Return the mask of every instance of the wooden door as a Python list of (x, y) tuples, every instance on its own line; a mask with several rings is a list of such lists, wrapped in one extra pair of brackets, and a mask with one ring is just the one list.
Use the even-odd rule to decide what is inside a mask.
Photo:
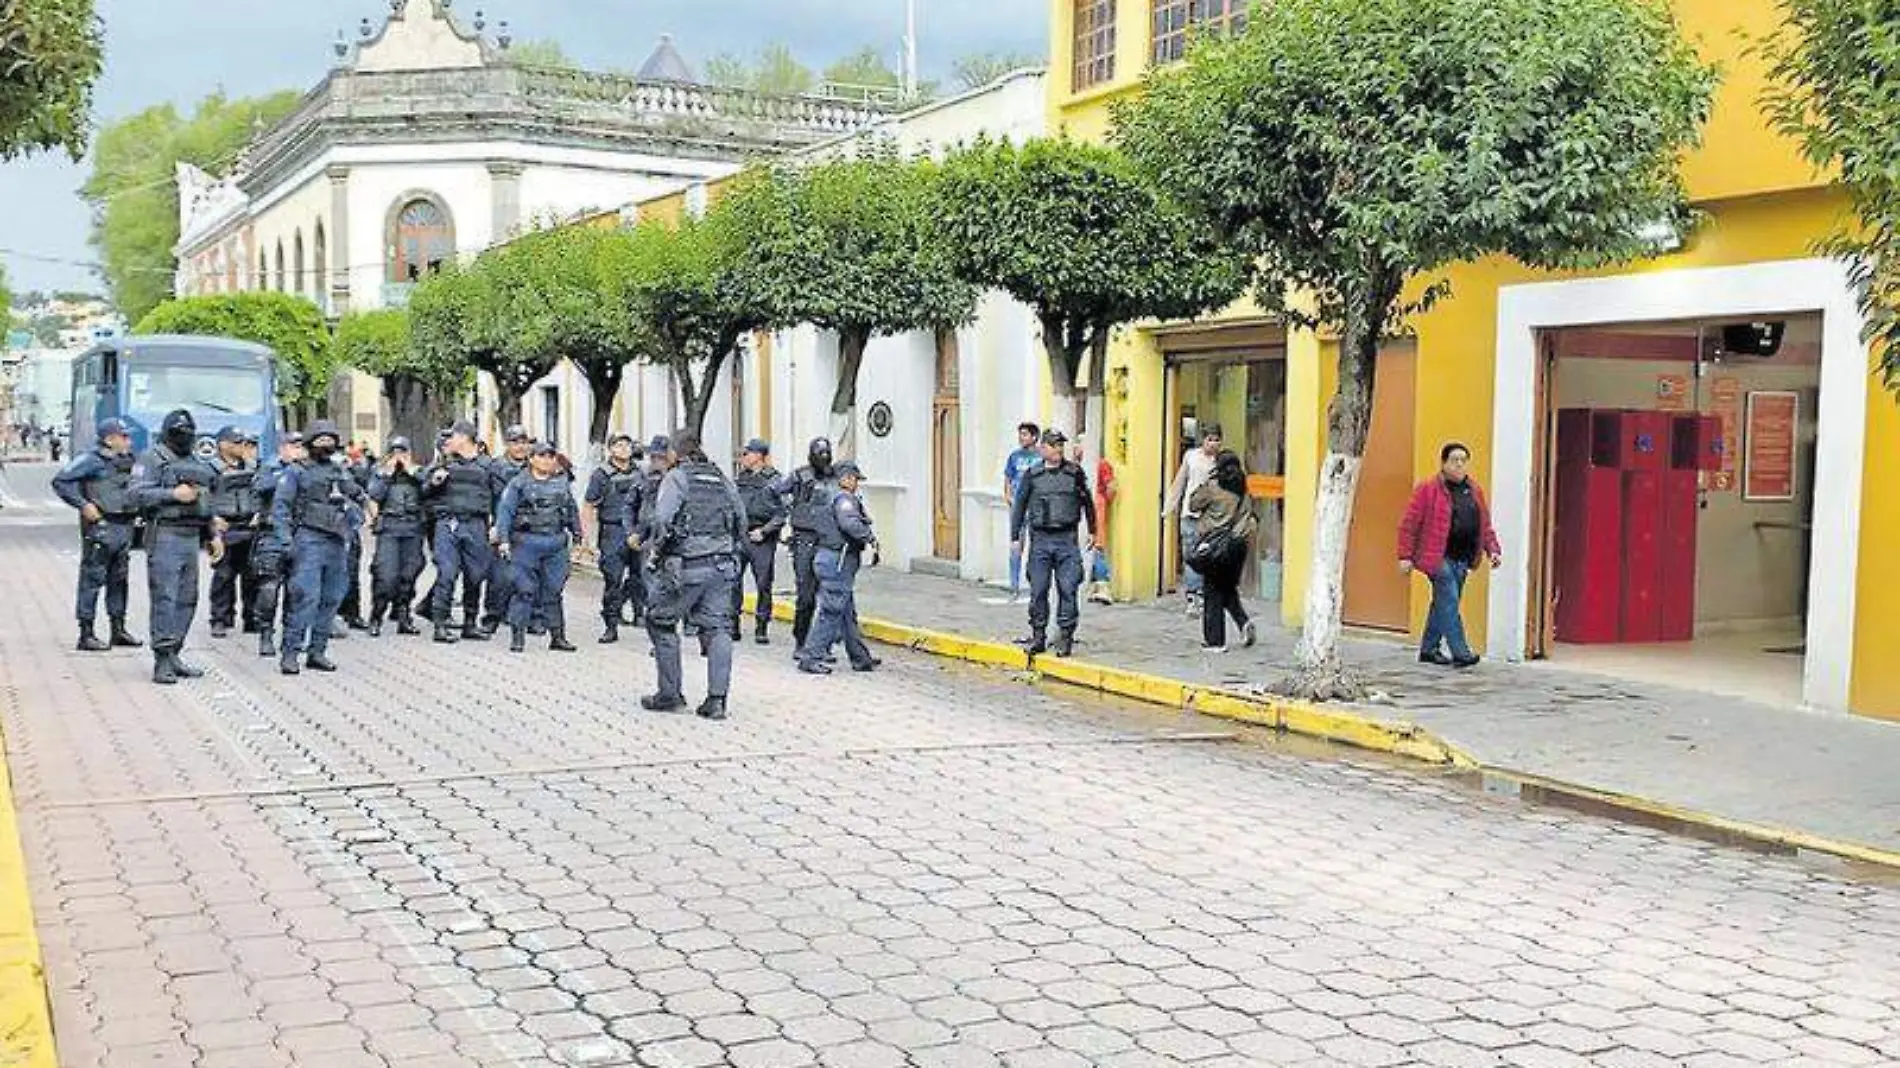
[(936, 349), (936, 385), (933, 403), (932, 440), (933, 554), (938, 560), (960, 560), (961, 477), (962, 473), (958, 362), (959, 350), (954, 332), (939, 332)]
[(1411, 579), (1398, 571), (1396, 549), (1397, 530), (1413, 489), (1416, 377), (1416, 347), (1410, 343), (1391, 343), (1380, 350), (1375, 384), (1372, 425), (1362, 468), (1349, 538), (1346, 565), (1344, 620), (1349, 625), (1401, 632), (1409, 632)]
[(1530, 585), (1527, 656), (1533, 659), (1546, 658), (1555, 639), (1556, 510), (1557, 506), (1556, 451), (1556, 335), (1547, 333), (1539, 338), (1539, 372), (1536, 379), (1534, 402), (1536, 417), (1533, 459), (1533, 545), (1527, 548)]

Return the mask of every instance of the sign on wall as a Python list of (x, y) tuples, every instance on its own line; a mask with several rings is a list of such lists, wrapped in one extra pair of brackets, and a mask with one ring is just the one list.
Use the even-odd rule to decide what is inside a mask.
[(1657, 400), (1656, 409), (1664, 411), (1684, 411), (1690, 407), (1690, 380), (1688, 375), (1680, 374), (1658, 374), (1656, 394)]
[(1729, 492), (1737, 489), (1740, 450), (1733, 446), (1738, 441), (1742, 422), (1742, 392), (1739, 379), (1719, 376), (1711, 382), (1711, 413), (1717, 416), (1721, 423), (1721, 439), (1725, 444), (1722, 455), (1722, 467), (1717, 471), (1707, 473), (1706, 489), (1718, 492)]
[(1783, 502), (1795, 500), (1796, 487), (1796, 439), (1798, 423), (1799, 395), (1788, 391), (1758, 391), (1747, 394), (1743, 500), (1751, 502)]

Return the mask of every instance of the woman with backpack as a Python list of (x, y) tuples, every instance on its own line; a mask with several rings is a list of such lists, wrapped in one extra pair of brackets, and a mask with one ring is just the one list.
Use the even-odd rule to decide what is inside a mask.
[(1240, 599), (1239, 585), (1250, 543), (1258, 524), (1246, 491), (1246, 475), (1237, 453), (1223, 449), (1217, 456), (1211, 478), (1192, 495), (1187, 508), (1198, 516), (1194, 542), (1189, 549), (1187, 563), (1205, 580), (1202, 603), (1203, 649), (1214, 653), (1227, 650), (1226, 621), (1230, 614), (1241, 632), (1243, 647), (1253, 647), (1257, 632)]

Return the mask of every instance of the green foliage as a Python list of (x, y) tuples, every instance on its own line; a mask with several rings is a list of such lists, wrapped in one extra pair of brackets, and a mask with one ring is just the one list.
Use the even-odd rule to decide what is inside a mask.
[(614, 398), (623, 382), (625, 367), (636, 359), (643, 338), (626, 306), (614, 298), (628, 237), (623, 231), (588, 225), (562, 227), (530, 233), (491, 253), (490, 262), (479, 264), (477, 270), (500, 269), (513, 279), (511, 299), (507, 304), (513, 348), (536, 367), (545, 361), (549, 367), (563, 359), (572, 361), (587, 379), (594, 399), (590, 440), (604, 440)]
[(38, 344), (45, 348), (56, 348), (60, 346), (63, 332), (71, 326), (70, 320), (60, 315), (37, 316), (28, 324)]
[(824, 80), (835, 85), (862, 88), (898, 88), (902, 82), (901, 76), (894, 70), (876, 48), (867, 46), (859, 51), (838, 60), (824, 70)]
[(278, 397), (287, 406), (316, 403), (325, 397), (339, 360), (321, 311), (307, 298), (276, 292), (252, 292), (185, 298), (164, 303), (137, 322), (135, 334), (190, 334), (249, 341), (271, 348), (277, 356)]
[(447, 388), (459, 384), (466, 374), (465, 364), (432, 367), (419, 360), (411, 335), (409, 313), (402, 309), (385, 309), (354, 313), (344, 317), (337, 323), (334, 336), (337, 364), (380, 377), (399, 375), (425, 380)]
[(1785, 25), (1761, 49), (1770, 61), (1773, 80), (1765, 102), (1777, 127), (1800, 143), (1808, 159), (1818, 167), (1836, 170), (1854, 205), (1857, 225), (1828, 241), (1826, 251), (1848, 258), (1868, 338), (1878, 350), (1887, 387), (1900, 393), (1900, 138), (1900, 89), (1893, 72), (1900, 67), (1900, 10), (1891, 2), (1868, 3), (1863, 0), (1779, 0)]
[(712, 84), (748, 90), (765, 94), (787, 96), (807, 94), (815, 89), (818, 79), (811, 69), (800, 62), (787, 46), (780, 42), (766, 46), (757, 56), (743, 57), (728, 53), (714, 56), (706, 65), (706, 76)]
[(517, 65), (564, 69), (577, 69), (578, 65), (567, 54), (559, 42), (552, 39), (541, 39), (516, 43), (507, 51), (508, 60)]
[(983, 140), (946, 158), (936, 197), (935, 224), (962, 277), (980, 287), (1000, 289), (1037, 311), (1058, 394), (1075, 392), (1084, 355), (1094, 351), (1089, 392), (1101, 394), (1106, 343), (1113, 327), (1140, 319), (1190, 317), (1231, 303), (1245, 287), (1246, 259), (1221, 247), (1206, 223), (1156, 193), (1120, 152), (1064, 139), (1036, 139), (1022, 146)]
[(10, 0), (0, 4), (0, 160), (11, 160), (33, 151), (63, 149), (76, 163), (84, 154), (90, 123), (92, 91), (103, 65), (103, 29), (93, 0)]
[(985, 52), (964, 57), (954, 64), (953, 73), (959, 84), (966, 90), (974, 90), (988, 85), (1004, 76), (1019, 70), (1040, 68), (1046, 65), (1046, 58), (1030, 53), (1004, 52)]
[(106, 126), (95, 141), (92, 172), (80, 192), (93, 208), (91, 243), (98, 252), (112, 302), (129, 321), (137, 322), (172, 293), (175, 262), (172, 251), (179, 238), (179, 207), (174, 164), (183, 161), (215, 173), (227, 170), (258, 128), (270, 125), (293, 110), (299, 99), (295, 92), (285, 92), (266, 97), (232, 100), (216, 93), (202, 101), (191, 118), (184, 118), (169, 104), (152, 107)]
[(1202, 39), (1184, 65), (1150, 70), (1144, 98), (1117, 107), (1115, 138), (1165, 187), (1207, 215), (1230, 240), (1258, 259), (1262, 297), (1275, 305), (1289, 287), (1312, 293), (1323, 321), (1341, 325), (1349, 314), (1372, 317), (1367, 329), (1391, 328), (1406, 310), (1394, 299), (1405, 279), (1499, 252), (1540, 267), (1600, 265), (1644, 253), (1643, 226), (1686, 216), (1676, 160), (1695, 142), (1708, 111), (1715, 75), (1681, 38), (1665, 0), (1279, 0), (1258, 7), (1244, 34)]

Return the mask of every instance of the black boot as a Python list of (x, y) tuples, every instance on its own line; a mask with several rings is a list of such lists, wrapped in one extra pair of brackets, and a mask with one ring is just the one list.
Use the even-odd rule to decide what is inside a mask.
[(494, 627), (482, 624), (471, 619), (465, 620), (462, 631), (462, 640), (475, 641), (487, 641), (494, 632)]
[(511, 639), (509, 649), (510, 653), (521, 653), (525, 651), (526, 632), (524, 627), (514, 625), (511, 629)]
[(162, 685), (175, 685), (179, 679), (171, 654), (167, 652), (154, 652), (154, 661), (153, 682)]
[(433, 640), (438, 643), (450, 644), (457, 643), (460, 639), (453, 629), (447, 623), (437, 622), (434, 628)]
[(598, 644), (613, 644), (619, 642), (619, 622), (617, 618), (606, 619), (602, 634), (598, 639)]
[(87, 652), (101, 652), (109, 649), (110, 645), (96, 636), (93, 621), (85, 620), (79, 622), (79, 637), (76, 647), (78, 651)]
[(418, 635), (423, 632), (406, 609), (399, 613), (397, 620), (397, 634), (409, 636)]
[(124, 617), (118, 616), (111, 619), (110, 643), (113, 647), (122, 648), (140, 648), (144, 643), (133, 635), (127, 630)]
[(550, 628), (550, 637), (549, 650), (563, 652), (573, 652), (578, 651), (577, 647), (568, 641), (564, 628)]
[(725, 698), (718, 696), (709, 696), (697, 707), (696, 714), (701, 718), (716, 721), (725, 720), (728, 715)]
[(183, 660), (179, 652), (172, 652), (170, 658), (173, 670), (179, 679), (194, 679), (203, 677), (206, 673), (203, 669)]
[(761, 645), (770, 645), (770, 640), (768, 634), (768, 623), (764, 620), (759, 620), (756, 624), (754, 636), (755, 643)]
[(379, 599), (373, 603), (372, 609), (368, 624), (368, 635), (373, 638), (379, 638), (382, 633), (382, 627), (385, 616), (388, 610), (387, 602)]
[(1048, 651), (1048, 644), (1046, 630), (1035, 630), (1025, 643), (1025, 651), (1030, 655), (1035, 655)]
[(277, 655), (277, 651), (272, 628), (263, 626), (259, 631), (258, 644), (258, 656), (265, 658)]
[(1065, 630), (1060, 632), (1054, 646), (1055, 655), (1060, 658), (1067, 658), (1072, 655), (1074, 646), (1074, 632), (1070, 630)]
[(337, 665), (324, 654), (311, 653), (306, 658), (306, 665), (310, 670), (328, 673), (332, 673), (338, 670)]
[(300, 675), (302, 668), (301, 659), (295, 650), (286, 649), (280, 659), (280, 672), (285, 675), (291, 676)]

